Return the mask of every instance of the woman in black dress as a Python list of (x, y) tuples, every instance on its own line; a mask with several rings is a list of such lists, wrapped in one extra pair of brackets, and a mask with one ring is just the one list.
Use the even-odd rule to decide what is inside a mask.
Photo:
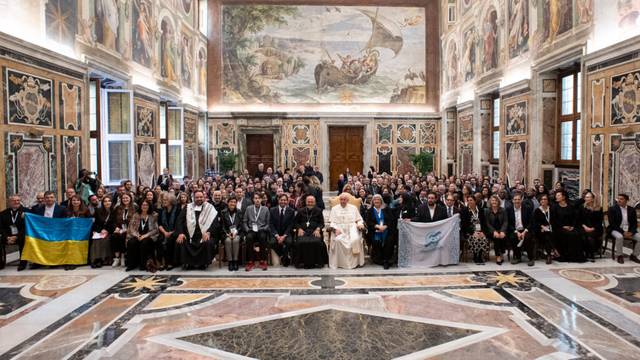
[(546, 255), (546, 264), (551, 264), (555, 251), (554, 240), (551, 223), (551, 210), (548, 195), (542, 194), (539, 198), (540, 206), (534, 210), (534, 231), (538, 244), (543, 247)]
[[(111, 208), (112, 200), (110, 196), (104, 196), (102, 199), (100, 208), (96, 209), (94, 216), (94, 221), (92, 230), (94, 234), (89, 252), (90, 258), (90, 263), (92, 268), (99, 268), (103, 266), (103, 264), (108, 262), (111, 257), (111, 251), (109, 235), (113, 232), (112, 224), (114, 223), (110, 221), (112, 210)], [(96, 234), (100, 234), (100, 238), (97, 238)]]
[(398, 199), (398, 206), (394, 209), (396, 214), (396, 219), (405, 219), (412, 220), (416, 215), (416, 207), (412, 197), (408, 193), (404, 192)]
[(597, 204), (595, 196), (591, 191), (588, 191), (583, 195), (584, 203), (579, 206), (579, 220), (580, 230), (583, 234), (586, 244), (586, 256), (591, 262), (595, 262), (595, 253), (602, 247), (603, 225), (603, 221), (604, 215), (601, 207)]
[(560, 254), (559, 261), (574, 262), (585, 262), (585, 242), (578, 230), (578, 218), (579, 214), (575, 207), (574, 207), (567, 202), (567, 195), (565, 191), (557, 191), (555, 195), (556, 203), (552, 208), (551, 219), (553, 229), (556, 240), (556, 245)]
[(485, 236), (494, 243), (494, 250), (496, 257), (496, 264), (502, 265), (503, 261), (502, 256), (506, 248), (507, 240), (508, 219), (506, 213), (503, 208), (500, 207), (500, 198), (496, 195), (492, 195), (489, 201), (489, 206), (485, 211)]
[(129, 193), (120, 194), (120, 204), (114, 210), (109, 220), (111, 223), (110, 227), (113, 231), (110, 237), (111, 248), (114, 253), (112, 267), (124, 265), (124, 255), (126, 251), (126, 235), (130, 219), (132, 218), (135, 212), (132, 197)]
[(372, 197), (372, 207), (366, 211), (366, 221), (368, 242), (372, 247), (372, 251), (371, 258), (374, 263), (383, 265), (384, 269), (389, 269), (393, 255), (395, 242), (396, 224), (396, 218), (393, 211), (385, 206), (381, 195), (377, 194)]
[(237, 200), (234, 196), (228, 199), (226, 210), (225, 208), (220, 215), (224, 242), (224, 247), (228, 264), (228, 271), (238, 271), (239, 267), (239, 257), (241, 245), (241, 241), (243, 236), (242, 223), (243, 214), (237, 209)]

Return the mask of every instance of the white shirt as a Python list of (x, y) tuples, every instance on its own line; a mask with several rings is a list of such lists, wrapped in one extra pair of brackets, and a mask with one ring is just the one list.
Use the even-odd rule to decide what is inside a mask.
[(624, 207), (625, 208), (621, 207), (622, 218), (621, 227), (623, 231), (627, 232), (629, 227), (628, 216), (628, 211), (626, 206)]
[(436, 207), (435, 205), (432, 209), (432, 207), (428, 207), (430, 215), (430, 218), (433, 219)]
[(53, 218), (54, 211), (55, 205), (51, 206), (52, 207), (45, 206), (44, 216), (49, 218)]
[(515, 222), (515, 228), (516, 230), (524, 228), (522, 221), (522, 215), (521, 208), (515, 209), (517, 208), (514, 208)]

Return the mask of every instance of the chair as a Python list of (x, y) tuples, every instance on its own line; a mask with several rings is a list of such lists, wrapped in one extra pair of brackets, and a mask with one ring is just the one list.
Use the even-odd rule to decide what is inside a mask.
[[(326, 239), (327, 249), (329, 252), (330, 248), (331, 238), (333, 234), (334, 229), (328, 225), (324, 228), (328, 235)], [(349, 196), (349, 204), (356, 206), (359, 210), (362, 204), (362, 200), (353, 196), (352, 194), (348, 194)], [(366, 243), (365, 238), (367, 231), (366, 226), (361, 233), (361, 237), (363, 242), (363, 248), (367, 254), (369, 254), (369, 250)], [(330, 202), (330, 208), (329, 210), (340, 203), (339, 195), (334, 197), (330, 199), (329, 204)]]

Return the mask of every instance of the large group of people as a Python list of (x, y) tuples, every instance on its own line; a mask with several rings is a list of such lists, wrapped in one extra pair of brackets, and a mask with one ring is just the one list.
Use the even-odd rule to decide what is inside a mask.
[[(108, 265), (149, 271), (170, 270), (176, 267), (204, 270), (215, 260), (228, 262), (228, 271), (266, 269), (272, 262), (303, 268), (333, 267), (352, 268), (364, 266), (367, 251), (372, 262), (387, 269), (397, 262), (398, 226), (399, 222), (437, 222), (460, 214), (461, 259), (472, 258), (476, 264), (485, 264), (493, 247), (495, 262), (501, 266), (507, 254), (515, 265), (525, 257), (531, 267), (539, 257), (549, 264), (555, 261), (582, 262), (595, 260), (606, 236), (613, 240), (616, 261), (624, 263), (623, 244), (625, 239), (632, 241), (631, 261), (639, 263), (640, 245), (636, 211), (626, 194), (619, 194), (607, 213), (608, 227), (604, 221), (604, 213), (596, 195), (585, 189), (579, 198), (570, 199), (561, 182), (549, 191), (537, 178), (529, 188), (517, 182), (510, 187), (502, 179), (467, 175), (455, 177), (427, 175), (377, 173), (372, 167), (366, 174), (345, 172), (337, 181), (338, 201), (331, 209), (325, 222), (322, 188), (323, 177), (317, 167), (304, 166), (291, 170), (266, 168), (261, 164), (255, 173), (231, 171), (195, 179), (187, 177), (179, 181), (165, 168), (153, 187), (136, 186), (127, 179), (111, 193), (86, 170), (82, 170), (75, 185), (66, 190), (64, 202), (57, 204), (55, 194), (49, 191), (38, 194), (34, 206), (25, 207), (18, 193), (9, 197), (7, 208), (0, 213), (0, 229), (3, 246), (17, 244), (21, 253), (25, 243), (24, 212), (52, 218), (89, 217), (94, 218), (87, 263), (96, 268)], [(28, 264), (21, 259), (17, 270), (24, 270)], [(42, 264), (31, 264), (32, 269)]]

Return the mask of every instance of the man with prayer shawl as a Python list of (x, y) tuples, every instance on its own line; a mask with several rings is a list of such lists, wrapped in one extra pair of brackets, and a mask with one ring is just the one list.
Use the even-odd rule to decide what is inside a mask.
[(194, 194), (194, 202), (190, 203), (183, 209), (178, 217), (176, 225), (176, 232), (179, 234), (176, 240), (176, 255), (177, 259), (185, 270), (192, 269), (197, 269), (202, 270), (206, 269), (213, 259), (214, 251), (214, 242), (213, 235), (216, 234), (216, 223), (217, 211), (213, 205), (205, 201), (204, 191), (198, 190)]
[(356, 206), (349, 204), (350, 195), (347, 193), (342, 193), (339, 197), (340, 203), (332, 208), (330, 214), (330, 227), (334, 233), (330, 243), (329, 256), (329, 265), (331, 269), (341, 268), (352, 269), (359, 266), (363, 266), (365, 262), (363, 240), (360, 231), (364, 230), (364, 223), (358, 208)]

